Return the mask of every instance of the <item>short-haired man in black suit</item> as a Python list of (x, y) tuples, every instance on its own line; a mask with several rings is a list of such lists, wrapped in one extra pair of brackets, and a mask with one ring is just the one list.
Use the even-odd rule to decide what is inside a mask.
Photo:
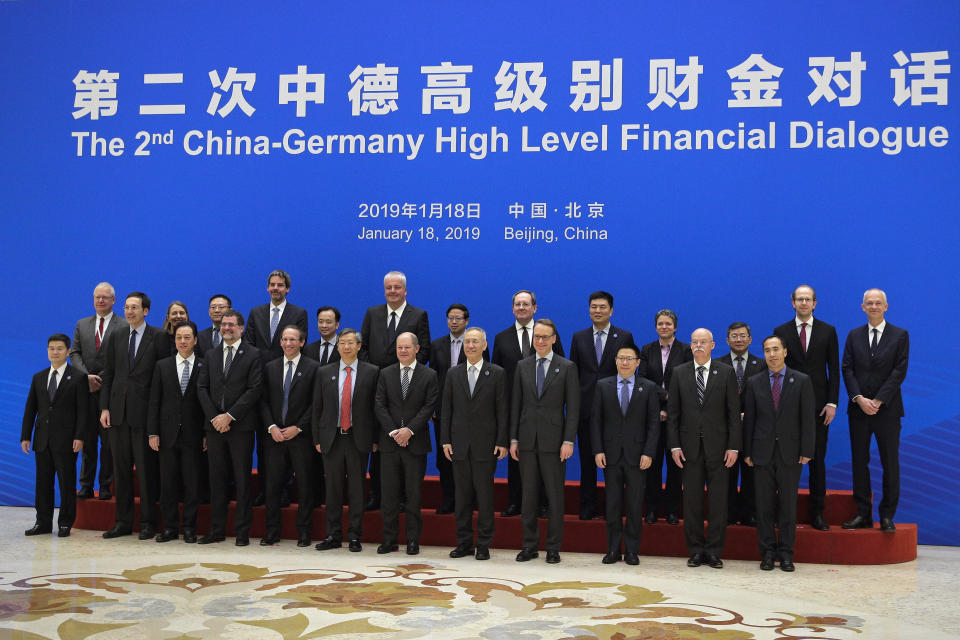
[(87, 378), (67, 362), (70, 339), (64, 334), (56, 334), (47, 339), (47, 352), (51, 365), (33, 376), (23, 415), (20, 446), (24, 453), (30, 454), (32, 436), (36, 467), (35, 524), (24, 532), (28, 536), (51, 533), (54, 504), (54, 475), (59, 479), (61, 503), (58, 519), (58, 537), (69, 537), (76, 515), (76, 456), (83, 446), (85, 432), (89, 428), (87, 408), (89, 393)]
[(228, 310), (232, 308), (232, 301), (226, 294), (218, 293), (210, 297), (208, 307), (208, 314), (212, 322), (211, 326), (199, 332), (196, 351), (199, 356), (204, 356), (206, 352), (212, 349), (220, 347), (222, 339), (219, 330), (221, 320), (224, 313)]
[(341, 312), (334, 306), (320, 306), (317, 311), (317, 324), (320, 338), (314, 342), (305, 345), (302, 351), (303, 355), (325, 365), (339, 359), (339, 354), (337, 348), (337, 332), (340, 326)]

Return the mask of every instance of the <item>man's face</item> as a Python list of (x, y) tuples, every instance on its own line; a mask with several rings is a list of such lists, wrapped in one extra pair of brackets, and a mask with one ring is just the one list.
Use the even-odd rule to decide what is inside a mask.
[(763, 347), (764, 355), (768, 368), (772, 371), (779, 371), (783, 368), (787, 352), (781, 341), (777, 338), (769, 338), (764, 342)]
[(702, 329), (698, 329), (692, 334), (691, 341), (691, 347), (695, 361), (699, 364), (703, 364), (709, 359), (715, 344), (709, 331)]
[(533, 317), (537, 310), (537, 306), (533, 304), (532, 297), (527, 293), (520, 293), (515, 296), (512, 307), (514, 316), (521, 325), (527, 325)]
[(208, 310), (209, 317), (214, 325), (219, 326), (219, 325), (224, 313), (230, 308), (228, 301), (224, 298), (220, 297), (216, 297), (211, 300)]
[(238, 322), (237, 318), (232, 316), (221, 319), (220, 330), (220, 334), (224, 341), (230, 344), (241, 338), (242, 327)]
[(468, 324), (465, 312), (461, 309), (451, 308), (447, 315), (447, 324), (451, 335), (456, 336), (460, 336), (464, 331)]
[(804, 319), (809, 318), (812, 314), (817, 304), (813, 290), (809, 287), (805, 287), (801, 286), (796, 289), (792, 298), (792, 304), (798, 316)]
[(385, 298), (388, 304), (393, 308), (399, 307), (405, 301), (407, 293), (406, 287), (403, 281), (399, 278), (395, 278), (391, 277), (384, 280), (384, 288)]
[(862, 309), (866, 314), (871, 325), (878, 325), (883, 319), (888, 306), (880, 292), (875, 290), (870, 290), (866, 295), (862, 304)]
[(589, 307), (589, 311), (591, 319), (595, 327), (602, 328), (606, 326), (609, 322), (613, 311), (612, 307), (606, 299), (600, 298), (590, 300)]
[(556, 335), (550, 326), (538, 324), (535, 324), (533, 334), (533, 341), (536, 352), (539, 357), (544, 357), (549, 354), (556, 340)]
[(639, 363), (637, 356), (633, 349), (626, 348), (622, 348), (617, 351), (616, 362), (617, 371), (621, 378), (630, 378), (635, 372)]
[(304, 343), (299, 331), (291, 328), (288, 328), (283, 331), (281, 336), (280, 345), (287, 359), (293, 359), (298, 355)]
[(317, 317), (317, 326), (322, 338), (328, 341), (332, 340), (339, 328), (339, 323), (336, 319), (335, 313), (331, 310), (326, 310), (319, 313)]
[(189, 326), (182, 326), (177, 329), (175, 333), (175, 343), (177, 351), (181, 357), (186, 358), (193, 354), (195, 347), (197, 343), (197, 339), (191, 327)]
[(487, 345), (486, 341), (479, 332), (470, 332), (465, 334), (463, 341), (463, 350), (468, 362), (476, 364), (482, 357), (483, 352)]
[(149, 309), (144, 309), (140, 297), (129, 297), (125, 300), (124, 311), (125, 317), (130, 327), (137, 327), (143, 322), (145, 317), (149, 314)]
[(741, 327), (728, 332), (727, 342), (732, 352), (736, 355), (742, 355), (746, 353), (752, 341), (751, 336), (746, 327)]
[(106, 315), (114, 305), (115, 301), (115, 295), (112, 294), (109, 288), (103, 287), (98, 287), (94, 293), (94, 304), (95, 310), (98, 315)]
[(674, 337), (676, 330), (676, 326), (672, 318), (666, 315), (661, 315), (656, 318), (656, 330), (659, 338), (665, 342), (670, 340)]
[(290, 289), (286, 284), (285, 279), (280, 276), (273, 276), (269, 278), (268, 287), (268, 292), (271, 298), (271, 302), (275, 305), (281, 304), (285, 299)]
[(402, 366), (409, 366), (414, 360), (416, 355), (420, 349), (420, 345), (414, 345), (413, 340), (409, 334), (402, 334), (397, 338), (396, 345), (396, 349), (397, 357)]
[(68, 350), (66, 345), (63, 341), (55, 340), (48, 342), (48, 358), (54, 368), (58, 368), (64, 364), (67, 360)]
[(171, 326), (175, 326), (179, 323), (188, 320), (188, 315), (186, 310), (184, 307), (175, 304), (171, 306), (169, 310), (168, 309), (167, 320)]
[(349, 333), (345, 336), (340, 336), (337, 345), (338, 351), (343, 361), (347, 363), (351, 363), (356, 360), (357, 355), (360, 348), (360, 345), (354, 333)]

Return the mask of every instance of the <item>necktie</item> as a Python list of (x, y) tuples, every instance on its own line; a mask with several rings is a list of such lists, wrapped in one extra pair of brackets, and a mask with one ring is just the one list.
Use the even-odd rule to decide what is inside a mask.
[(696, 376), (698, 401), (701, 407), (703, 404), (705, 392), (705, 376), (704, 378), (705, 367), (701, 365), (697, 367), (697, 378)]
[(595, 346), (596, 356), (598, 364), (599, 364), (602, 357), (603, 349), (603, 343), (602, 338), (606, 333), (603, 331), (599, 331), (596, 333)]
[(134, 368), (133, 367), (133, 363), (136, 355), (136, 338), (137, 332), (136, 330), (132, 330), (130, 335), (130, 339), (128, 349), (128, 364), (130, 369)]
[(450, 365), (454, 366), (458, 364), (460, 352), (460, 337), (455, 339), (451, 340), (451, 354)]
[(227, 351), (227, 355), (224, 363), (223, 370), (223, 375), (225, 379), (229, 372), (233, 359), (233, 345), (229, 345), (226, 347)]
[(629, 381), (625, 379), (621, 379), (621, 383), (620, 402), (622, 414), (626, 416), (628, 408), (630, 398), (629, 397)]
[(180, 381), (180, 386), (182, 395), (184, 395), (189, 382), (190, 374), (190, 363), (187, 359), (183, 363), (183, 368)]
[(280, 311), (278, 307), (273, 307), (273, 314), (270, 323), (270, 338), (272, 342), (279, 323), (279, 319)]
[(286, 416), (288, 407), (289, 393), (292, 380), (293, 370), (293, 360), (287, 360), (287, 371), (283, 383), (283, 394), (282, 405), (281, 420), (286, 425)]
[(323, 350), (321, 358), (321, 364), (326, 364), (328, 360), (329, 354), (329, 349), (330, 343), (324, 340), (323, 346)]
[(351, 427), (351, 403), (352, 395), (351, 366), (345, 367), (345, 378), (342, 391), (341, 398), (340, 429), (344, 432), (348, 431)]
[(804, 322), (800, 324), (801, 326), (800, 334), (799, 335), (803, 352), (806, 353), (807, 349), (807, 333), (806, 328), (808, 323)]
[(521, 354), (524, 358), (528, 356), (530, 352), (530, 339), (527, 327), (522, 327), (521, 346)]
[(738, 384), (738, 390), (742, 390), (743, 380), (744, 375), (743, 358), (741, 355), (736, 358), (736, 373)]
[(212, 333), (212, 343), (214, 347), (220, 346), (221, 341), (221, 337), (218, 329), (214, 326)]
[(95, 334), (95, 347), (98, 352), (101, 346), (102, 338), (104, 327), (104, 318), (100, 316), (99, 321), (99, 326)]
[(401, 390), (402, 398), (406, 399), (409, 388), (410, 378), (410, 367), (408, 366), (403, 367), (401, 382)]
[(771, 391), (773, 399), (775, 410), (778, 410), (781, 392), (781, 384), (780, 379), (782, 376), (782, 374), (776, 371), (773, 375), (774, 379)]
[(53, 402), (56, 394), (57, 388), (57, 370), (53, 370), (48, 386), (48, 393), (50, 402)]
[(538, 397), (542, 395), (543, 386), (545, 378), (545, 366), (546, 358), (538, 358), (538, 365), (536, 375), (536, 381)]
[(873, 336), (870, 349), (872, 358), (875, 354), (877, 349), (878, 343), (878, 330), (875, 328), (872, 329)]
[(396, 333), (397, 316), (395, 311), (391, 311), (390, 317), (390, 321), (388, 325), (388, 338), (391, 344), (395, 342), (397, 334)]
[(475, 389), (477, 369), (475, 365), (471, 365), (468, 370), (468, 380), (469, 390), (472, 398)]

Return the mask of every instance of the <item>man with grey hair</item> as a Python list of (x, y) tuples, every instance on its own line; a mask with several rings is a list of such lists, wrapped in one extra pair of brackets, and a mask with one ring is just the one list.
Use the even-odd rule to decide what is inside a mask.
[(113, 313), (116, 296), (114, 287), (108, 281), (97, 284), (93, 292), (95, 314), (77, 321), (69, 356), (71, 364), (78, 372), (86, 376), (89, 395), (87, 406), (89, 427), (85, 432), (85, 440), (81, 455), (81, 468), (79, 478), (80, 489), (77, 493), (78, 499), (88, 499), (94, 496), (93, 486), (97, 470), (97, 441), (99, 435), (100, 447), (99, 499), (108, 501), (112, 496), (110, 487), (113, 477), (113, 469), (109, 440), (99, 421), (99, 391), (101, 387), (105, 353), (102, 348), (111, 334), (127, 325)]

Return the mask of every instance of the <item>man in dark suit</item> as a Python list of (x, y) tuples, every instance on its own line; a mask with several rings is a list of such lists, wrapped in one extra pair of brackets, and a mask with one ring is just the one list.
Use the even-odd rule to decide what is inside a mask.
[[(742, 439), (739, 398), (735, 373), (733, 368), (710, 358), (715, 345), (711, 332), (702, 328), (693, 332), (691, 339), (693, 361), (676, 366), (671, 380), (668, 395), (668, 444), (674, 461), (682, 470), (685, 490), (683, 495), (684, 529), (689, 554), (688, 566), (693, 567), (706, 563), (713, 568), (722, 568), (723, 564), (719, 556), (723, 549), (727, 523), (727, 473), (737, 459)], [(707, 487), (708, 529), (705, 540), (703, 510), (705, 482)]]
[(637, 375), (639, 360), (639, 350), (633, 343), (618, 348), (615, 358), (617, 375), (603, 378), (598, 381), (594, 395), (591, 416), (591, 426), (595, 465), (605, 471), (607, 552), (601, 561), (605, 564), (613, 564), (621, 559), (621, 546), (624, 541), (622, 515), (626, 503), (625, 563), (637, 566), (642, 523), (642, 504), (647, 470), (651, 467), (661, 428), (659, 387), (651, 381)]
[[(655, 316), (655, 323), (658, 339), (643, 346), (641, 350), (641, 362), (637, 374), (653, 381), (666, 391), (669, 389), (674, 366), (693, 360), (690, 346), (675, 338), (678, 325), (678, 317), (671, 309), (660, 309)], [(662, 428), (653, 464), (647, 474), (646, 495), (646, 523), (652, 524), (656, 523), (658, 510), (664, 511), (668, 523), (674, 525), (679, 523), (679, 513), (682, 497), (682, 471), (674, 462), (666, 447), (667, 430)], [(667, 421), (666, 399), (661, 395), (661, 422)], [(666, 483), (663, 485), (663, 469), (666, 465)]]
[(212, 325), (198, 334), (197, 355), (203, 357), (207, 351), (220, 347), (222, 340), (219, 329), (221, 320), (224, 313), (232, 307), (232, 302), (230, 298), (224, 294), (215, 294), (209, 299), (208, 312)]
[[(367, 361), (382, 369), (397, 362), (395, 343), (398, 335), (404, 332), (414, 333), (422, 347), (417, 356), (418, 363), (426, 365), (430, 356), (430, 338), (429, 321), (426, 311), (407, 303), (406, 275), (399, 271), (390, 271), (384, 277), (383, 281), (386, 304), (371, 306), (366, 310), (361, 329), (363, 346)], [(370, 457), (369, 465), (370, 479), (370, 498), (366, 506), (366, 510), (375, 510), (380, 508), (380, 455), (374, 450)]]
[(302, 351), (303, 355), (316, 361), (323, 365), (329, 364), (339, 359), (339, 354), (337, 348), (337, 333), (339, 329), (341, 314), (337, 308), (330, 306), (320, 306), (317, 311), (317, 324), (320, 338), (314, 342), (306, 345)]
[(25, 405), (21, 433), (21, 449), (25, 454), (30, 454), (32, 436), (36, 467), (35, 524), (24, 532), (27, 536), (51, 533), (54, 504), (54, 474), (59, 480), (61, 503), (58, 519), (58, 537), (68, 537), (76, 515), (76, 458), (84, 443), (85, 432), (90, 428), (87, 407), (90, 393), (86, 377), (67, 362), (70, 339), (64, 334), (55, 334), (48, 339), (47, 350), (51, 365), (33, 376)]
[(613, 376), (617, 373), (616, 356), (620, 348), (633, 344), (633, 337), (630, 332), (612, 325), (610, 321), (613, 310), (613, 295), (605, 291), (597, 291), (589, 295), (589, 312), (592, 322), (592, 327), (576, 332), (573, 336), (570, 349), (570, 359), (577, 367), (581, 393), (578, 435), (578, 443), (580, 466), (580, 520), (591, 520), (599, 514), (597, 500), (597, 469), (591, 437), (591, 412), (595, 387), (600, 378)]
[(796, 312), (796, 318), (774, 329), (774, 334), (782, 338), (788, 353), (786, 365), (809, 376), (813, 384), (818, 412), (814, 454), (808, 465), (809, 477), (809, 521), (814, 528), (825, 531), (830, 529), (822, 515), (825, 505), (826, 483), (825, 479), (826, 471), (825, 459), (827, 450), (828, 427), (834, 419), (839, 395), (839, 357), (838, 340), (835, 327), (811, 316), (818, 302), (813, 287), (801, 285), (792, 292), (792, 304)]
[[(514, 294), (512, 302), (512, 310), (515, 317), (515, 322), (495, 336), (493, 350), (491, 354), (491, 362), (503, 368), (507, 376), (507, 384), (508, 394), (512, 393), (515, 370), (519, 362), (533, 353), (532, 340), (535, 314), (537, 310), (536, 296), (531, 290), (521, 290)], [(520, 515), (523, 496), (523, 488), (518, 462), (511, 457), (508, 461), (508, 478), (509, 500), (508, 505), (501, 515), (505, 517)], [(558, 355), (563, 356), (564, 351), (558, 334), (551, 350)]]
[[(753, 468), (746, 464), (743, 456), (738, 456), (737, 462), (730, 468), (729, 477), (728, 506), (728, 524), (736, 524), (738, 520), (742, 525), (757, 526)], [(764, 359), (748, 352), (752, 339), (750, 327), (744, 322), (734, 322), (727, 328), (727, 341), (731, 351), (717, 360), (733, 367), (737, 377), (737, 382), (741, 400), (741, 414), (743, 411), (743, 395), (745, 382), (752, 376), (767, 369)]]
[(205, 433), (209, 457), (211, 500), (211, 531), (199, 540), (201, 545), (225, 540), (228, 499), (228, 468), (232, 468), (236, 494), (234, 525), (237, 546), (248, 546), (252, 516), (250, 490), (254, 433), (260, 426), (259, 401), (261, 396), (263, 367), (260, 352), (240, 338), (245, 323), (241, 313), (231, 309), (224, 313), (219, 327), (222, 338), (221, 348), (212, 350), (206, 354), (206, 364), (200, 370), (199, 397), (206, 420)]
[(152, 380), (147, 429), (149, 447), (159, 453), (161, 484), (160, 502), (164, 525), (163, 531), (155, 539), (160, 543), (177, 539), (179, 522), (178, 497), (182, 488), (183, 498), (182, 528), (185, 543), (196, 543), (196, 520), (200, 499), (199, 493), (201, 485), (201, 453), (204, 448), (204, 416), (198, 393), (199, 370), (205, 365), (195, 350), (197, 342), (197, 328), (193, 322), (185, 321), (175, 326), (174, 338), (177, 354), (157, 362)]
[(899, 446), (901, 419), (904, 414), (901, 387), (907, 371), (909, 354), (909, 332), (885, 321), (885, 313), (888, 308), (886, 293), (879, 289), (870, 289), (864, 293), (862, 306), (869, 323), (850, 331), (846, 340), (842, 364), (844, 382), (850, 399), (848, 414), (852, 455), (853, 491), (858, 513), (854, 518), (842, 524), (845, 529), (872, 527), (872, 498), (869, 467), (871, 433), (876, 439), (883, 471), (881, 500), (878, 507), (881, 530), (895, 531), (894, 517), (900, 493)]
[(474, 554), (472, 516), (475, 493), (477, 506), (477, 541), (475, 556), (478, 561), (490, 559), (489, 549), (494, 533), (494, 478), (497, 461), (507, 455), (508, 427), (508, 408), (505, 370), (498, 366), (483, 361), (487, 346), (486, 335), (482, 329), (473, 327), (463, 333), (463, 350), (465, 362), (450, 368), (444, 381), (440, 439), (443, 456), (452, 463), (456, 489), (455, 508), (457, 547), (450, 552), (450, 557), (458, 558)]
[[(782, 338), (772, 335), (762, 342), (768, 371), (755, 374), (746, 381), (742, 395), (744, 415), (743, 457), (747, 465), (754, 469), (758, 527), (758, 538), (762, 570), (771, 571), (779, 557), (782, 571), (795, 571), (792, 559), (796, 528), (797, 490), (803, 464), (808, 463), (814, 449), (815, 431), (815, 395), (810, 377), (785, 366), (786, 351)], [(774, 528), (776, 522), (780, 542)]]
[(98, 435), (100, 442), (99, 499), (106, 500), (112, 497), (110, 486), (113, 474), (109, 438), (99, 423), (99, 392), (102, 382), (101, 373), (104, 366), (104, 345), (114, 331), (122, 330), (128, 325), (112, 312), (116, 297), (114, 286), (107, 282), (101, 282), (94, 288), (94, 302), (95, 314), (81, 319), (77, 322), (69, 357), (72, 366), (81, 374), (86, 375), (90, 397), (87, 403), (90, 426), (84, 429), (87, 438), (81, 453), (81, 467), (79, 477), (80, 490), (76, 493), (79, 499), (88, 499), (94, 497), (93, 487), (97, 469)]
[(552, 348), (557, 339), (555, 323), (547, 319), (540, 319), (534, 325), (533, 340), (535, 355), (521, 361), (517, 366), (511, 401), (511, 457), (519, 463), (523, 486), (522, 520), (523, 526), (523, 547), (516, 557), (517, 561), (527, 561), (538, 557), (539, 536), (538, 522), (540, 482), (543, 483), (549, 506), (548, 524), (546, 542), (547, 562), (552, 564), (560, 562), (564, 508), (565, 461), (572, 456), (579, 415), (580, 390), (576, 367), (571, 361), (554, 353)]
[(152, 539), (156, 532), (156, 505), (159, 494), (158, 458), (156, 452), (149, 449), (147, 441), (147, 425), (150, 391), (156, 364), (159, 360), (169, 356), (169, 338), (162, 329), (147, 325), (145, 319), (150, 309), (150, 298), (142, 292), (133, 292), (126, 297), (124, 308), (127, 329), (114, 332), (106, 343), (100, 396), (101, 424), (108, 432), (114, 470), (114, 487), (116, 498), (116, 520), (114, 526), (102, 535), (108, 539), (131, 534), (134, 515), (133, 468), (136, 467), (140, 496), (140, 540)]
[(419, 538), (422, 530), (421, 499), (422, 482), (426, 466), (426, 454), (432, 450), (428, 421), (433, 416), (439, 397), (439, 391), (436, 372), (415, 360), (420, 347), (415, 334), (405, 331), (396, 338), (397, 363), (383, 369), (380, 374), (375, 400), (375, 411), (379, 424), (379, 448), (381, 452), (383, 537), (377, 552), (381, 554), (396, 550), (399, 530), (400, 488), (405, 486), (406, 540), (406, 553), (411, 556), (419, 554)]
[(264, 444), (268, 473), (266, 480), (266, 534), (260, 541), (261, 547), (279, 543), (281, 532), (281, 491), (286, 482), (285, 470), (289, 465), (294, 471), (298, 493), (298, 506), (296, 524), (298, 535), (297, 547), (310, 546), (314, 503), (313, 491), (314, 487), (312, 463), (314, 452), (312, 437), (312, 399), (315, 376), (320, 366), (317, 361), (301, 356), (301, 349), (305, 341), (305, 333), (295, 325), (288, 325), (281, 330), (281, 346), (285, 356), (268, 362), (264, 369), (264, 391), (260, 405), (263, 425), (271, 439)]
[(360, 540), (362, 535), (364, 466), (368, 453), (377, 446), (375, 438), (378, 432), (374, 408), (379, 371), (378, 366), (358, 360), (362, 337), (354, 329), (343, 329), (338, 338), (339, 360), (320, 368), (315, 376), (314, 384), (312, 426), (315, 450), (323, 454), (326, 477), (327, 537), (315, 546), (319, 551), (342, 547), (342, 530), (344, 482), (346, 476), (349, 513), (349, 551), (359, 552), (363, 549)]

